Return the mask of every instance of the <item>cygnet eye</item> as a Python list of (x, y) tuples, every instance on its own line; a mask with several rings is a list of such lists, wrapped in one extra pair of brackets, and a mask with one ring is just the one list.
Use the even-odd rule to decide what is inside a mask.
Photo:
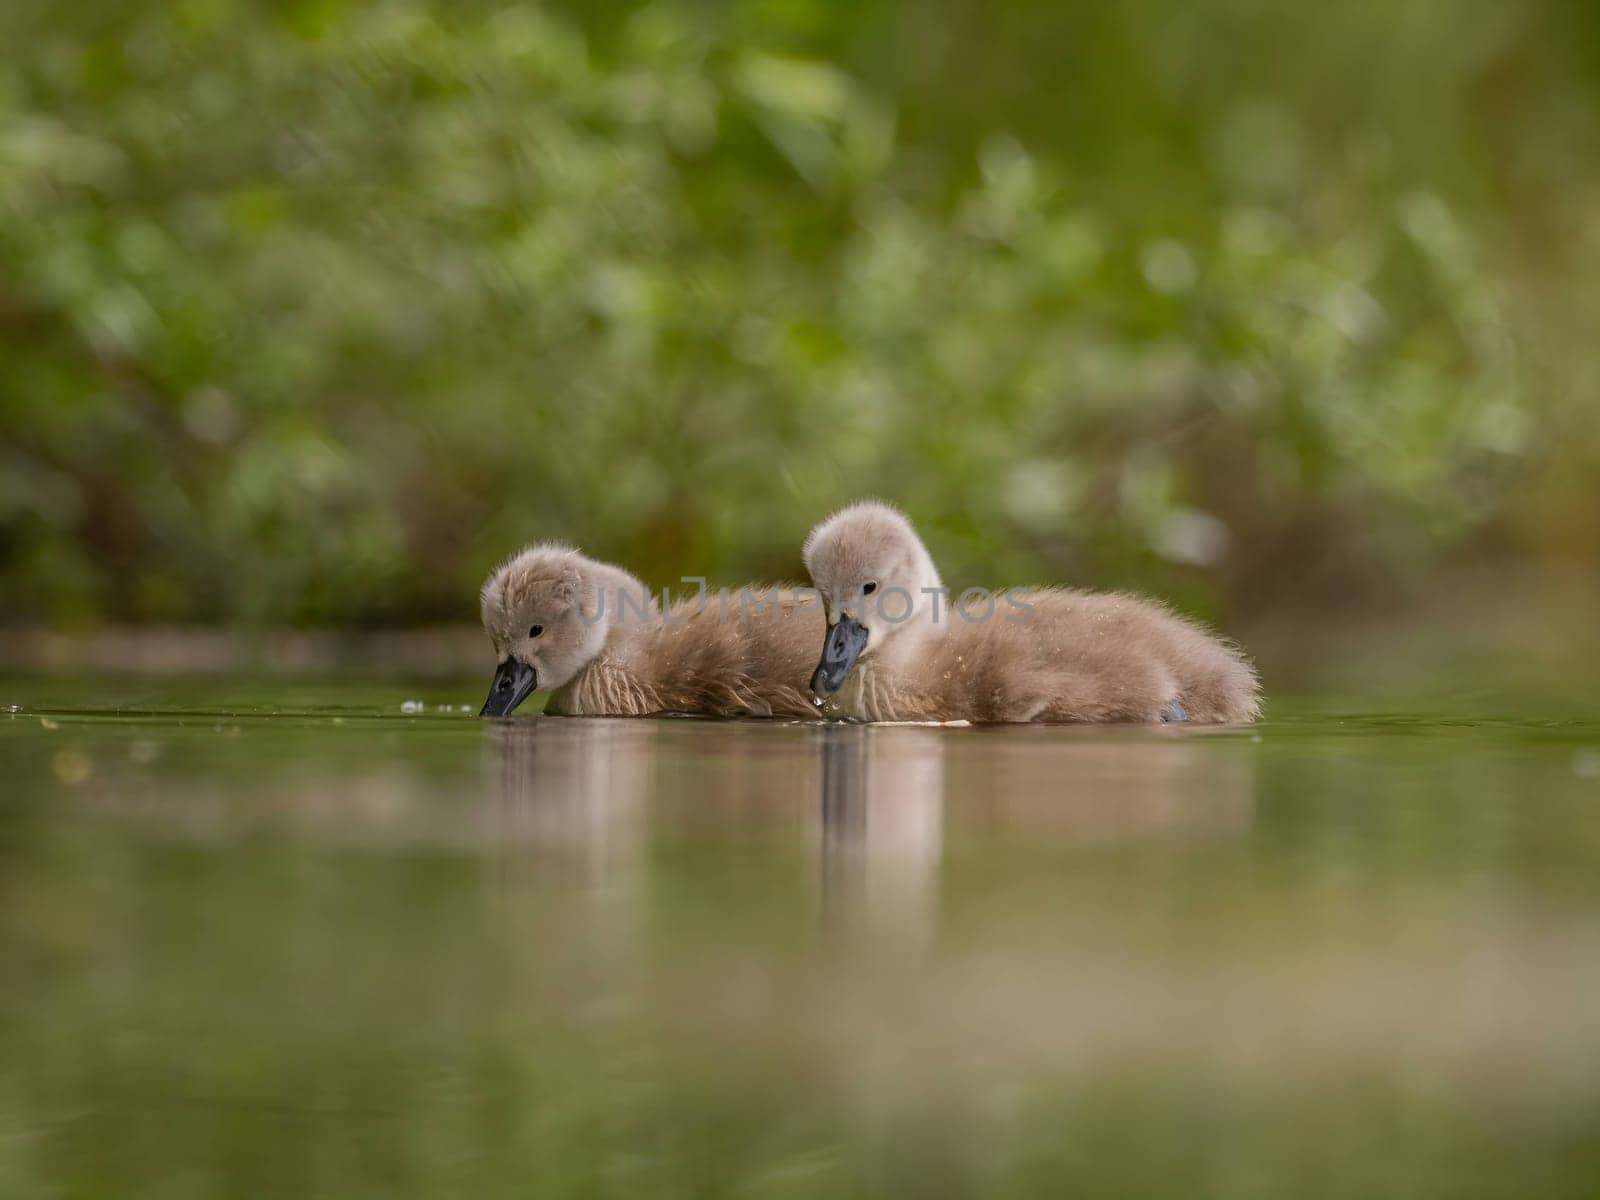
[(543, 626), (536, 624), (530, 627), (528, 636), (531, 638), (537, 638), (543, 633)]
[(864, 584), (862, 589), (863, 595), (870, 595), (877, 589), (878, 585), (875, 581), (869, 581)]

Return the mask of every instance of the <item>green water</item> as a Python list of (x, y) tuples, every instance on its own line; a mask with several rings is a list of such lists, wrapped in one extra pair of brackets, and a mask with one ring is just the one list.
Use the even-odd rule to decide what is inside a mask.
[(1254, 731), (858, 728), (691, 721), (475, 720), (478, 689), (12, 681), (0, 696), (0, 1197), (1469, 1196), (1594, 1195), (1600, 1188), (1600, 720), (1568, 706), (1533, 717), (1462, 700), (1420, 711), (1340, 701), (1283, 703)]

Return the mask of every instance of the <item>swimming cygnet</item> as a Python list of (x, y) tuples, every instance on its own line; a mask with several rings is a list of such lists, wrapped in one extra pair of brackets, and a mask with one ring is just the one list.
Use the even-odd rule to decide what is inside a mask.
[(545, 711), (552, 714), (632, 716), (675, 712), (724, 717), (820, 717), (804, 681), (825, 627), (822, 603), (793, 588), (751, 588), (733, 595), (692, 596), (674, 603), (665, 613), (640, 580), (619, 567), (589, 559), (570, 547), (553, 543), (530, 546), (493, 572), (481, 591), (482, 622), (500, 660), (481, 716), (507, 716), (536, 688), (553, 691)]
[(811, 686), (828, 715), (871, 721), (909, 720), (995, 722), (1249, 722), (1259, 715), (1259, 686), (1254, 670), (1237, 649), (1156, 603), (1127, 595), (1047, 588), (955, 596), (945, 593), (930, 555), (904, 515), (884, 503), (862, 502), (843, 509), (814, 528), (804, 546), (805, 564), (828, 609), (828, 631)]

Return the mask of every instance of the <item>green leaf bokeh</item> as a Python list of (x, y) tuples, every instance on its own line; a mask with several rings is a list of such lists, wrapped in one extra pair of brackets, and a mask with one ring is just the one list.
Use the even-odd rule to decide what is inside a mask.
[(390, 625), (471, 618), (475, 585), (498, 558), (528, 540), (563, 536), (652, 580), (796, 576), (803, 533), (828, 508), (866, 493), (895, 498), (925, 526), (952, 582), (1060, 581), (1155, 588), (1214, 618), (1420, 586), (1463, 556), (1554, 559), (1600, 548), (1593, 330), (1600, 269), (1600, 17), (1577, 0), (1273, 6), (1244, 1), (829, 3), (814, 0), (542, 6), (465, 3), (13, 0), (0, 15), (0, 582), (11, 622), (118, 620)]

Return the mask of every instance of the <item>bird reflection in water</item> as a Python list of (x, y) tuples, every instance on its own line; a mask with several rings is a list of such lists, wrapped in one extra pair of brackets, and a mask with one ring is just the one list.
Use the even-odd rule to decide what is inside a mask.
[[(555, 868), (612, 906), (647, 903), (652, 844), (774, 846), (804, 839), (815, 855), (774, 859), (778, 871), (809, 860), (820, 911), (831, 926), (887, 934), (916, 945), (937, 933), (941, 894), (941, 864), (948, 848), (979, 855), (1007, 847), (1073, 856), (1107, 847), (1232, 837), (1247, 832), (1254, 814), (1254, 779), (1250, 756), (1205, 738), (1134, 733), (1088, 736), (1071, 729), (997, 730), (693, 721), (641, 721), (566, 718), (510, 723), (489, 734), (495, 784), (487, 821), (496, 843), (536, 871)], [(808, 887), (804, 879), (767, 878), (762, 886), (783, 890)]]
[(943, 847), (945, 751), (942, 733), (929, 729), (830, 726), (819, 731), (821, 765), (819, 806), (823, 906), (829, 917), (848, 921), (860, 916), (868, 926), (919, 938), (931, 935), (936, 925), (939, 867)]

